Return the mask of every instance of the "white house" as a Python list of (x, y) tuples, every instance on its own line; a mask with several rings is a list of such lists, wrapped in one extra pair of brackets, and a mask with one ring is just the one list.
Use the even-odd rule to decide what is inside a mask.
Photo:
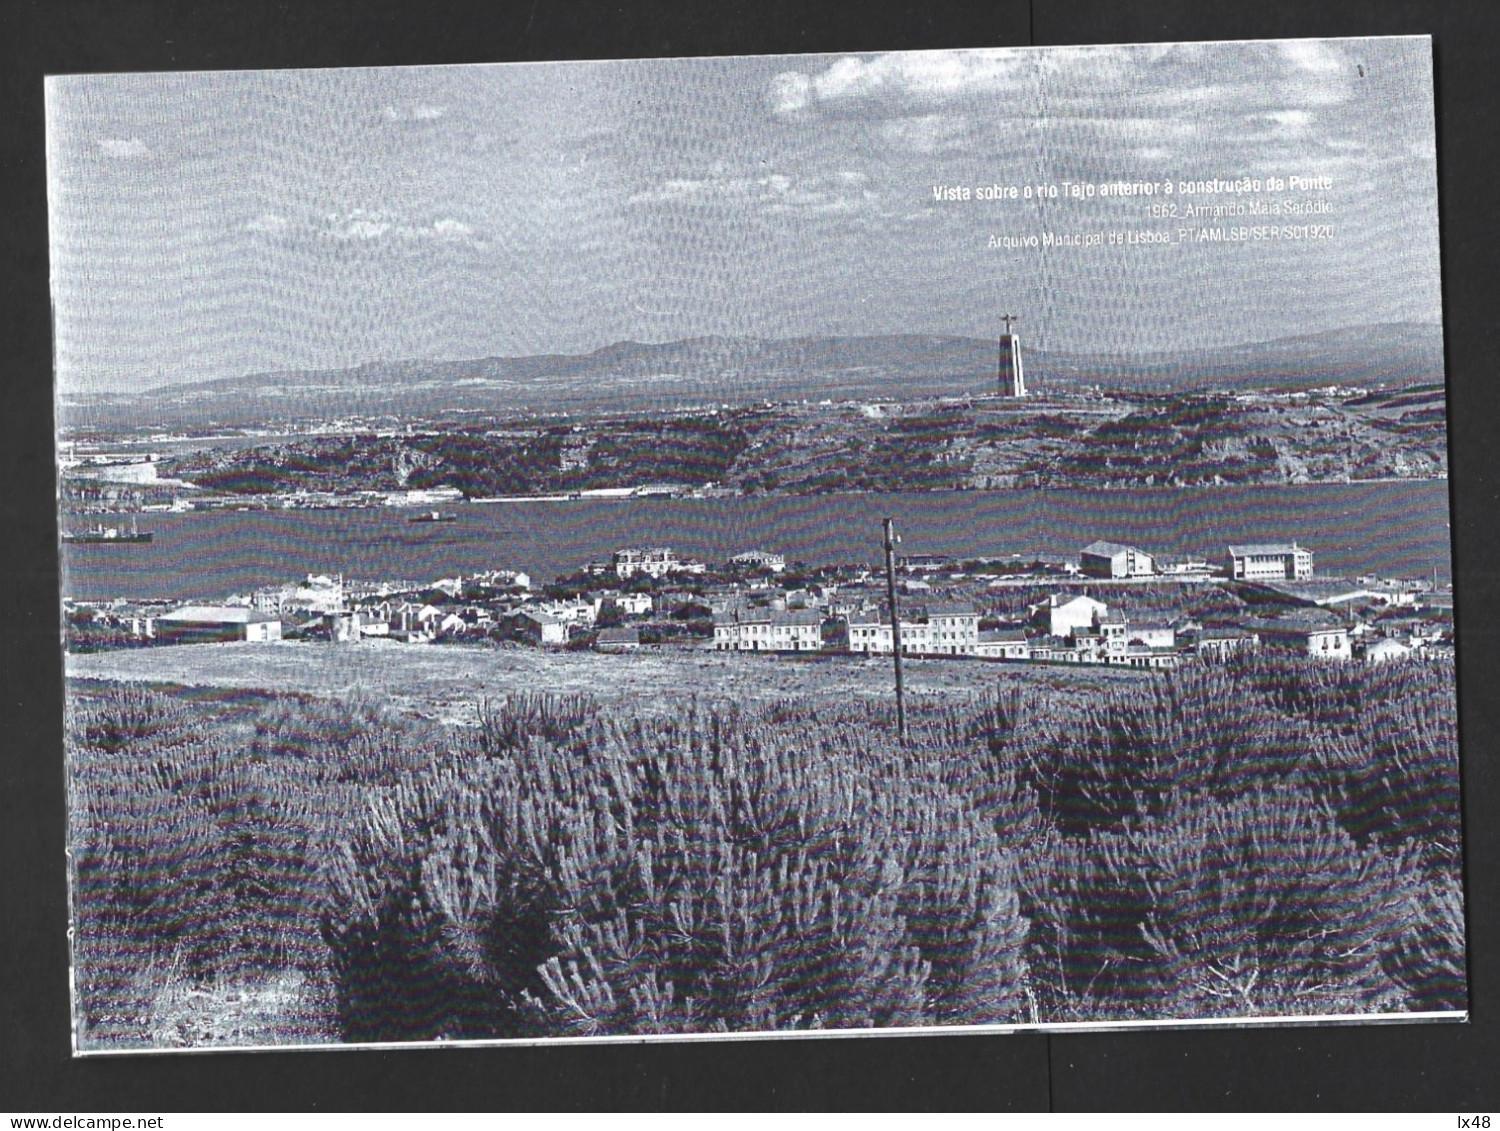
[(1353, 655), (1349, 629), (1342, 623), (1291, 616), (1273, 620), (1253, 622), (1253, 629), (1267, 645), (1305, 653), (1318, 659), (1347, 660)]
[(996, 659), (1025, 660), (1030, 659), (1030, 645), (1024, 631), (1020, 629), (979, 630), (974, 654), (980, 657)]
[(566, 644), (568, 639), (568, 627), (565, 621), (540, 610), (530, 609), (522, 609), (513, 616), (518, 632), (532, 643), (545, 646)]
[(679, 559), (671, 548), (658, 548), (642, 549), (628, 548), (616, 551), (613, 558), (614, 569), (618, 577), (625, 580), (639, 573), (659, 579), (679, 569)]
[(1176, 632), (1172, 625), (1147, 622), (1134, 622), (1129, 624), (1126, 637), (1131, 644), (1139, 644), (1152, 648), (1172, 649), (1176, 645)]
[(1071, 631), (1071, 637), (1077, 660), (1086, 663), (1102, 663), (1125, 664), (1128, 650), (1127, 622), (1122, 613), (1106, 609), (1096, 613), (1088, 625), (1075, 625)]
[(844, 618), (848, 639), (848, 650), (857, 653), (889, 653), (893, 650), (891, 624), (875, 611), (849, 612)]
[(1132, 642), (1127, 648), (1122, 662), (1129, 666), (1156, 669), (1169, 669), (1177, 667), (1181, 658), (1176, 649), (1153, 647)]
[(1054, 594), (1048, 603), (1049, 634), (1058, 637), (1067, 637), (1073, 634), (1074, 629), (1091, 627), (1096, 619), (1108, 612), (1108, 605), (1087, 596), (1079, 596), (1066, 600)]
[(593, 625), (601, 602), (580, 600), (561, 600), (544, 602), (539, 605), (539, 610), (569, 624)]
[(305, 583), (296, 587), (290, 597), (286, 599), (312, 611), (323, 613), (328, 613), (344, 607), (345, 603), (344, 581), (342, 575), (331, 577), (327, 575), (308, 575)]
[(595, 616), (604, 602), (612, 602), (622, 614), (630, 616), (650, 615), (653, 606), (652, 595), (643, 593), (627, 593), (611, 590), (596, 595), (593, 602)]
[(524, 572), (504, 569), (476, 572), (470, 579), (474, 585), (489, 588), (516, 589), (530, 589), (532, 579)]
[(1206, 628), (1198, 631), (1193, 644), (1194, 650), (1198, 656), (1213, 659), (1224, 659), (1231, 655), (1255, 649), (1259, 643), (1259, 637), (1252, 632), (1233, 627), (1224, 628)]
[(1369, 644), (1364, 651), (1364, 658), (1367, 663), (1372, 665), (1411, 658), (1415, 651), (1411, 646), (1392, 639), (1380, 639)]

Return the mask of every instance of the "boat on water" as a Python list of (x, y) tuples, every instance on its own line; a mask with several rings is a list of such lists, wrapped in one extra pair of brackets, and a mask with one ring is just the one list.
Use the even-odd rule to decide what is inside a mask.
[(407, 522), (414, 523), (427, 523), (452, 522), (457, 520), (457, 515), (449, 512), (431, 511), (409, 517)]
[(62, 542), (71, 544), (82, 543), (150, 543), (155, 535), (149, 531), (142, 532), (138, 528), (136, 522), (133, 518), (130, 529), (99, 524), (92, 525), (81, 531), (64, 531), (61, 536)]

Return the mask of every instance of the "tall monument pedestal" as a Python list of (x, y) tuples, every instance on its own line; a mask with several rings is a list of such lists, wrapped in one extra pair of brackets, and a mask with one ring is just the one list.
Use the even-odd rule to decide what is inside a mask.
[(1027, 396), (1019, 336), (1008, 331), (1001, 335), (999, 345), (999, 388), (1001, 395), (1018, 398)]

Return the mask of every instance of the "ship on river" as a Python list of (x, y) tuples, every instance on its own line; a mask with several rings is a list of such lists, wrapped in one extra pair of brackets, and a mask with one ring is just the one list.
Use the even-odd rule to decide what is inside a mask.
[(136, 522), (133, 518), (130, 529), (99, 524), (92, 525), (81, 531), (64, 531), (61, 536), (62, 542), (67, 544), (90, 543), (101, 544), (118, 543), (135, 544), (152, 542), (154, 535), (149, 531), (142, 532), (138, 528)]
[(457, 514), (433, 510), (409, 517), (408, 523), (432, 523), (453, 522), (457, 520)]

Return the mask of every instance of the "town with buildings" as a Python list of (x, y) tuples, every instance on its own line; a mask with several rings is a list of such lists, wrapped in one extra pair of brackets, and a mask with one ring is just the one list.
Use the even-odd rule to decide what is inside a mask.
[(501, 569), (421, 582), (364, 582), (324, 575), (226, 597), (217, 603), (67, 602), (69, 646), (74, 650), (216, 641), (321, 641), (340, 646), (376, 638), (409, 644), (480, 643), (620, 653), (646, 648), (864, 657), (892, 654), (898, 635), (903, 655), (926, 658), (1169, 669), (1199, 658), (1221, 659), (1242, 650), (1268, 648), (1333, 660), (1383, 661), (1452, 653), (1452, 589), (1425, 578), (1330, 578), (1315, 574), (1313, 551), (1298, 543), (1228, 545), (1221, 560), (1169, 560), (1133, 546), (1096, 540), (1074, 556), (1027, 555), (960, 560), (937, 555), (909, 555), (893, 561), (898, 631), (893, 631), (886, 574), (865, 566), (805, 566), (768, 549), (750, 549), (714, 566), (662, 547), (622, 548), (544, 586), (520, 570)]
[[(1317, 577), (1312, 550), (1295, 542), (1228, 545), (1218, 560), (1171, 558), (1118, 542), (1098, 539), (1071, 556), (1025, 555), (964, 560), (918, 554), (891, 561), (887, 577), (865, 566), (791, 564), (775, 549), (749, 549), (714, 567), (665, 547), (623, 547), (539, 588), (524, 571), (502, 569), (425, 582), (357, 582), (324, 575), (226, 598), (220, 603), (160, 607), (124, 602), (65, 602), (70, 649), (213, 641), (322, 640), (345, 645), (374, 637), (413, 644), (490, 641), (539, 647), (628, 652), (645, 647), (710, 649), (718, 652), (871, 656), (896, 652), (915, 657), (1163, 669), (1264, 647), (1326, 659), (1380, 662), (1452, 650), (1452, 591), (1426, 579)], [(1014, 403), (1030, 398), (1014, 316), (1004, 315), (996, 372), (999, 400)], [(408, 518), (414, 523), (452, 520), (441, 508), (464, 497), (456, 487), (444, 486), (344, 496), (382, 505), (437, 507)], [(578, 491), (558, 498), (679, 496), (687, 487), (666, 482)], [(574, 471), (586, 446), (568, 431), (553, 459)], [(304, 501), (333, 506), (341, 496), (309, 496)]]

